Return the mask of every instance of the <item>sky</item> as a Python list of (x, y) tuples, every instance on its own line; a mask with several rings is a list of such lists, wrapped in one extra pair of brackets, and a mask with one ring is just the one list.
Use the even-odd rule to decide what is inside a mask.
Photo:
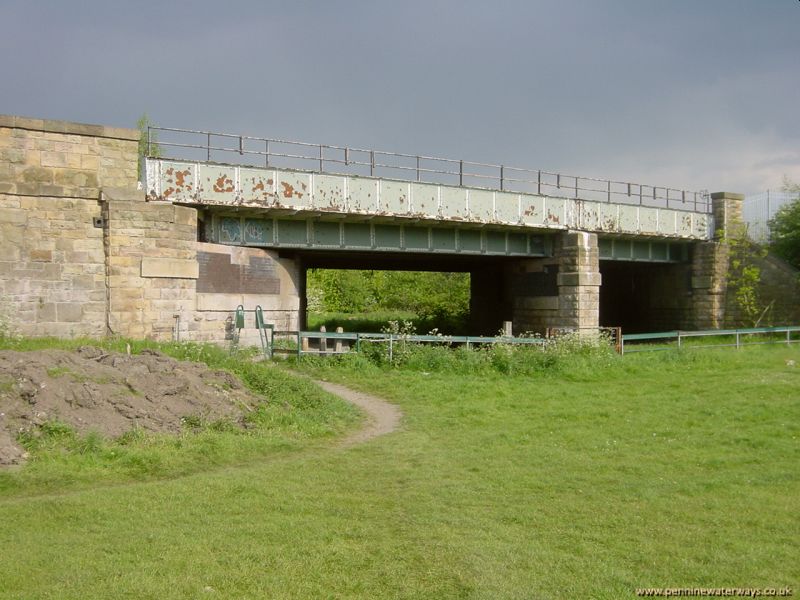
[(800, 0), (665, 0), (390, 1), (162, 1), (0, 0), (0, 113), (129, 127), (145, 112), (158, 125), (442, 156), (683, 189), (754, 193), (780, 188), (784, 176), (800, 182)]

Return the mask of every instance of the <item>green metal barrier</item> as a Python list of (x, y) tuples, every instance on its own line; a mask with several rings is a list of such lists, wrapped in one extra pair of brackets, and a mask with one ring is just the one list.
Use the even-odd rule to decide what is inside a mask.
[[(677, 348), (685, 347), (683, 342), (690, 338), (721, 337), (734, 337), (733, 343), (693, 345), (689, 347), (696, 348), (739, 347), (747, 345), (755, 345), (781, 343), (790, 344), (800, 342), (800, 339), (791, 339), (792, 332), (800, 332), (800, 326), (778, 326), (774, 327), (765, 327), (734, 329), (727, 329), (696, 331), (677, 331), (631, 334), (622, 334), (620, 349), (622, 354), (628, 352), (661, 351), (670, 349), (670, 346), (654, 346), (650, 344), (635, 347), (627, 348), (625, 343), (636, 342), (661, 341), (669, 342), (675, 341)], [(754, 342), (743, 341), (743, 336), (762, 335), (770, 335), (785, 334), (785, 339), (760, 341)]]
[(233, 325), (232, 339), (230, 352), (232, 353), (238, 348), (239, 344), (241, 331), (245, 325), (245, 313), (243, 305), (239, 304), (235, 310)]
[[(257, 305), (255, 309), (255, 320), (256, 328), (258, 329), (261, 345), (265, 358), (269, 359), (273, 356), (274, 333), (274, 324), (266, 324), (263, 314), (262, 306)], [(268, 335), (267, 331), (271, 332)]]
[(233, 337), (231, 347), (231, 352), (235, 351), (238, 347), (240, 341), (241, 331), (246, 326), (245, 319), (246, 312), (253, 312), (255, 316), (255, 326), (259, 333), (260, 344), (264, 355), (267, 359), (272, 357), (274, 350), (274, 325), (267, 323), (264, 317), (262, 306), (257, 305), (253, 311), (246, 311), (243, 305), (239, 304), (235, 310), (233, 324)]

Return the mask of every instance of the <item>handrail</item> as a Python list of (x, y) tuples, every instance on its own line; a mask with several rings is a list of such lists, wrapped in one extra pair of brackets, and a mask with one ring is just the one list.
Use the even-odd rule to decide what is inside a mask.
[[(166, 148), (203, 151), (206, 162), (225, 162), (212, 160), (212, 152), (243, 157), (263, 157), (259, 163), (236, 163), (252, 166), (275, 167), (275, 160), (284, 163), (282, 167), (315, 172), (342, 175), (380, 176), (379, 171), (386, 177), (419, 182), (436, 183), (480, 188), (479, 183), (486, 184), (485, 189), (605, 202), (615, 201), (630, 204), (710, 212), (711, 204), (707, 191), (694, 191), (615, 180), (571, 175), (548, 171), (466, 160), (297, 141), (177, 128), (149, 126), (147, 130), (147, 154), (152, 157), (154, 148)], [(177, 134), (177, 140), (155, 139), (158, 133)], [(282, 152), (276, 146), (290, 146)], [(225, 145), (228, 140), (234, 140), (233, 145)], [(188, 135), (192, 143), (182, 140)], [(174, 160), (186, 157), (168, 156)]]
[[(739, 347), (747, 345), (778, 343), (792, 344), (800, 342), (800, 339), (792, 339), (791, 334), (795, 332), (800, 332), (800, 326), (774, 326), (770, 327), (707, 330), (697, 331), (675, 331), (648, 333), (628, 334), (622, 334), (621, 353), (625, 353), (662, 350), (668, 349), (661, 346), (654, 347), (638, 346), (634, 348), (627, 348), (626, 344), (633, 342), (644, 342), (652, 340), (676, 340), (678, 349), (682, 347), (682, 339), (691, 338), (734, 336), (734, 343), (726, 344), (712, 344), (691, 346), (695, 348), (730, 347)], [(742, 342), (742, 336), (762, 334), (778, 334), (786, 333), (785, 339), (773, 341), (747, 342)]]

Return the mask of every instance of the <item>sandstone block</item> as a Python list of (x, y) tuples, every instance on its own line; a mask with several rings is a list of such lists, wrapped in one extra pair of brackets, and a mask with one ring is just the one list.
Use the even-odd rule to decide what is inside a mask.
[(143, 190), (140, 190), (135, 186), (121, 187), (103, 186), (102, 192), (104, 200), (118, 202), (116, 201), (133, 202), (143, 202), (145, 198), (145, 194)]
[(80, 322), (82, 317), (82, 304), (70, 302), (66, 302), (64, 303), (57, 303), (56, 306), (57, 320), (61, 322)]
[(36, 320), (39, 322), (53, 322), (57, 320), (56, 311), (56, 303), (42, 303), (37, 307), (36, 316)]
[(5, 224), (25, 225), (28, 219), (28, 215), (26, 211), (21, 209), (0, 208), (0, 223)]
[(165, 258), (143, 258), (141, 265), (141, 277), (164, 278), (172, 278), (195, 279), (199, 278), (199, 265), (196, 260)]
[(45, 167), (27, 166), (21, 173), (21, 178), (24, 183), (53, 183), (53, 170)]
[(602, 279), (600, 272), (584, 271), (580, 271), (578, 272), (573, 272), (559, 273), (557, 276), (557, 282), (558, 286), (600, 286)]

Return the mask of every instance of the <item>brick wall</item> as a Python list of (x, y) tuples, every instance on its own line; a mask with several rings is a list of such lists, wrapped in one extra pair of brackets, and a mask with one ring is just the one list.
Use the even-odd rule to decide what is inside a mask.
[[(24, 335), (61, 337), (118, 335), (135, 338), (223, 341), (230, 336), (234, 309), (241, 303), (249, 310), (262, 305), (266, 319), (280, 329), (297, 329), (299, 322), (301, 274), (295, 261), (279, 258), (275, 252), (254, 248), (237, 248), (197, 242), (197, 210), (164, 202), (146, 202), (144, 192), (137, 190), (138, 131), (100, 126), (0, 115), (0, 310), (11, 313), (16, 331)], [(249, 314), (243, 341), (257, 343), (258, 337)]]
[(97, 336), (106, 331), (106, 307), (105, 260), (102, 224), (94, 221), (102, 217), (101, 189), (136, 185), (138, 131), (72, 123), (0, 115), (0, 301), (4, 304), (3, 311), (10, 313), (17, 331), (26, 336)]
[(139, 134), (136, 130), (0, 115), (0, 193), (15, 195), (99, 199), (101, 188), (122, 187), (135, 187), (138, 181), (137, 158)]
[[(715, 242), (696, 243), (692, 268), (693, 316), (692, 326), (697, 329), (708, 329), (722, 327), (750, 327), (754, 325), (746, 318), (737, 303), (734, 290), (728, 283), (728, 270), (731, 252), (726, 241), (728, 235), (738, 235), (737, 231), (742, 227), (742, 213), (743, 195), (724, 192), (711, 194), (716, 234)], [(776, 257), (768, 256), (764, 258), (758, 257), (759, 249), (753, 244), (749, 260), (760, 269), (761, 279), (758, 289), (762, 306), (771, 306), (760, 325), (781, 324), (797, 324), (800, 320), (800, 273)]]
[[(795, 325), (800, 323), (800, 272), (778, 258), (773, 256), (759, 257), (754, 246), (752, 264), (760, 269), (760, 282), (757, 288), (760, 304), (766, 311), (759, 326), (782, 325)], [(726, 291), (725, 304), (725, 326), (735, 327), (737, 326), (752, 327), (753, 323), (745, 315), (736, 301), (735, 290), (729, 287)]]
[(0, 195), (0, 302), (13, 319), (16, 330), (23, 335), (71, 337), (80, 336), (99, 336), (105, 333), (106, 287), (102, 228), (95, 227), (94, 219), (101, 217), (101, 205), (96, 201), (47, 197)]
[(144, 192), (140, 201), (109, 200), (106, 205), (106, 246), (109, 298), (108, 333), (135, 338), (172, 339), (173, 329), (177, 326), (185, 338), (195, 306), (195, 293), (198, 274), (196, 254), (197, 220), (195, 209), (166, 203), (144, 202)]

